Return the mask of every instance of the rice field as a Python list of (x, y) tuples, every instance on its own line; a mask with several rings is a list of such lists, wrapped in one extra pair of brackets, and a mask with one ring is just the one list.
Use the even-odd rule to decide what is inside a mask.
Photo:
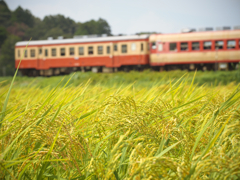
[[(214, 85), (193, 83), (198, 77), (198, 71), (195, 78), (185, 73), (178, 77), (172, 78), (162, 78), (162, 82), (154, 83), (150, 79), (148, 85), (140, 83), (138, 78), (130, 82), (112, 83), (94, 83), (94, 79), (79, 81), (79, 74), (65, 77), (42, 78), (50, 82), (43, 86), (42, 79), (18, 78), (11, 87), (9, 79), (0, 79), (0, 179), (62, 179), (75, 180), (88, 179), (130, 179), (134, 180), (149, 179), (240, 179), (240, 90), (237, 82), (223, 84), (218, 83)], [(169, 76), (174, 73), (167, 72)]]

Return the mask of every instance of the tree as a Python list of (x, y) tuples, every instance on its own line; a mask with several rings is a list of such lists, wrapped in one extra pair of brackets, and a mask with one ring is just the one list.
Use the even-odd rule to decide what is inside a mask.
[(73, 35), (75, 31), (76, 27), (76, 23), (74, 22), (75, 21), (69, 18), (65, 18), (63, 15), (57, 14), (59, 15), (49, 16), (45, 16), (44, 20), (43, 18), (43, 23), (45, 24), (45, 28), (49, 30), (55, 28), (60, 28), (63, 32), (65, 34), (69, 34)]
[(78, 24), (78, 28), (76, 32), (75, 31), (75, 35), (83, 35), (100, 34), (106, 34), (110, 35), (111, 33), (111, 29), (108, 23), (103, 19), (99, 18), (99, 20), (98, 21), (92, 20), (88, 21), (84, 23), (80, 23)]
[(106, 20), (99, 18), (98, 23), (98, 30), (100, 34), (106, 34), (111, 35), (111, 29), (109, 25)]
[(12, 22), (23, 23), (27, 25), (29, 27), (33, 27), (34, 25), (34, 17), (28, 9), (24, 10), (21, 6), (17, 6), (19, 7), (13, 12), (11, 20)]
[(4, 75), (11, 76), (14, 74), (15, 70), (15, 60), (14, 49), (16, 42), (17, 42), (21, 39), (19, 37), (12, 35), (10, 35), (5, 41), (2, 46), (1, 50), (0, 59), (0, 75)]
[(0, 26), (0, 50), (1, 48), (1, 47), (7, 37), (7, 32), (6, 28)]
[(11, 12), (8, 7), (6, 3), (4, 3), (6, 2), (1, 0), (0, 3), (0, 25), (4, 26), (5, 27), (6, 27), (10, 24)]
[(57, 27), (55, 28), (53, 28), (46, 33), (45, 35), (45, 39), (47, 39), (49, 37), (57, 38), (58, 36), (62, 36), (64, 34), (61, 28)]
[(84, 23), (79, 23), (81, 22), (77, 23), (77, 27), (78, 27), (75, 33), (75, 35), (86, 35), (91, 34), (87, 31), (89, 30), (85, 27)]
[(17, 36), (24, 40), (28, 39), (29, 38), (25, 38), (25, 34), (26, 30), (30, 29), (29, 28), (26, 24), (22, 23), (18, 23), (16, 22), (14, 23), (10, 26), (7, 28), (8, 33), (12, 34), (13, 35)]
[(27, 29), (25, 32), (25, 37), (28, 41), (32, 36), (32, 40), (36, 40), (45, 39), (45, 35), (48, 31), (48, 29), (46, 29), (45, 25), (41, 20), (41, 19), (35, 17), (34, 19), (35, 23), (34, 21), (34, 27), (32, 28)]
[(136, 33), (136, 35), (149, 34), (147, 35), (156, 34), (161, 34), (158, 32), (138, 32), (140, 33)]

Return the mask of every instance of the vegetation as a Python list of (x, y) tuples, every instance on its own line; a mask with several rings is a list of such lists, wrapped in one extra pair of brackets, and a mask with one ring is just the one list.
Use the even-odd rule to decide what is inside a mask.
[[(113, 86), (127, 86), (134, 83), (134, 87), (145, 88), (150, 88), (157, 85), (168, 84), (171, 82), (175, 82), (182, 76), (187, 73), (185, 80), (189, 83), (191, 82), (195, 72), (180, 71), (180, 70), (168, 72), (156, 72), (147, 70), (142, 72), (132, 71), (128, 73), (125, 72), (109, 73), (76, 72), (69, 82), (69, 85), (75, 86), (79, 86), (79, 84), (86, 84), (91, 78), (91, 86), (100, 85), (109, 88)], [(226, 85), (230, 83), (234, 83), (236, 84), (240, 83), (240, 70), (234, 71), (210, 71), (204, 72), (198, 71), (195, 77), (194, 83), (199, 86), (204, 85), (211, 86)], [(47, 78), (45, 77), (31, 77), (33, 78), (25, 77), (16, 77), (15, 86), (20, 87), (25, 87), (29, 85), (27, 84), (35, 85), (40, 88), (48, 86), (53, 89), (64, 76), (56, 76), (54, 77)], [(2, 85), (6, 85), (10, 83), (12, 78), (10, 77), (0, 77), (0, 81), (4, 81)], [(71, 74), (66, 76), (64, 83), (73, 75)]]
[[(84, 75), (80, 73), (71, 76), (71, 80), (61, 77), (41, 78), (46, 79), (49, 83), (59, 81), (54, 87), (39, 85), (39, 79), (29, 84), (29, 79), (17, 79), (17, 84), (9, 86), (5, 81), (0, 80), (0, 146), (1, 150), (0, 161), (0, 178), (11, 179), (240, 179), (240, 142), (239, 138), (240, 128), (240, 93), (239, 86), (233, 83), (223, 86), (199, 86), (190, 81), (192, 74), (179, 77), (180, 73), (165, 73), (164, 83), (141, 86), (136, 83), (127, 83), (122, 86), (116, 83), (112, 83), (111, 87), (106, 86), (105, 82), (94, 83), (76, 80)], [(140, 76), (140, 72), (131, 72), (125, 76), (130, 75), (134, 77)], [(160, 77), (159, 73), (147, 72)], [(86, 73), (85, 75), (94, 77), (94, 75)], [(196, 79), (202, 76), (197, 74)], [(178, 78), (173, 80), (174, 75)], [(102, 76), (112, 74), (101, 74)]]
[[(83, 23), (79, 22), (75, 22), (73, 19), (67, 18), (62, 15), (53, 15), (45, 16), (43, 20), (40, 19), (34, 16), (28, 9), (24, 10), (20, 5), (15, 11), (10, 11), (5, 1), (0, 0), (0, 68), (0, 76), (13, 75), (14, 70), (14, 53), (13, 49), (17, 38), (17, 41), (24, 40), (28, 40), (32, 37), (32, 40), (36, 40), (47, 39), (47, 37), (51, 37), (56, 38), (59, 36), (63, 36), (65, 38), (71, 38), (75, 35), (107, 34), (110, 35), (111, 33), (111, 29), (107, 21), (101, 18), (97, 20), (91, 20)], [(8, 48), (12, 49), (10, 50), (6, 51), (2, 50)], [(11, 45), (9, 48), (9, 43)]]
[[(240, 141), (239, 137), (240, 129), (240, 91), (239, 87), (240, 77), (239, 71), (229, 71), (188, 73), (183, 71), (163, 72), (159, 73), (150, 71), (138, 72), (133, 71), (129, 73), (95, 74), (90, 72), (84, 73), (79, 72), (65, 77), (61, 76), (46, 78), (42, 77), (32, 78), (14, 76), (13, 80), (9, 77), (0, 77), (0, 179), (133, 179), (240, 179)], [(38, 29), (37, 27), (45, 27), (44, 23), (54, 23), (56, 19), (59, 23), (49, 28), (48, 34), (44, 34), (44, 28), (36, 32), (36, 36), (43, 37), (53, 34), (63, 34), (69, 35), (73, 33), (85, 34), (87, 29), (95, 28), (91, 33), (96, 33), (96, 29), (101, 29), (110, 32), (110, 28), (92, 23), (80, 24), (76, 29), (75, 22), (60, 15), (47, 17), (42, 21), (32, 16), (30, 12), (19, 7), (13, 13), (8, 9), (4, 8), (4, 1), (0, 1), (0, 23), (4, 25), (0, 30), (0, 38), (4, 40), (2, 44), (0, 60), (0, 68), (4, 65), (6, 74), (13, 74), (13, 49), (15, 42)], [(68, 25), (68, 29), (64, 27), (60, 22), (64, 22)], [(14, 28), (21, 29), (14, 32)], [(19, 34), (9, 33), (11, 31)], [(100, 20), (104, 25), (104, 20)]]
[(4, 76), (14, 74), (15, 70), (15, 64), (14, 49), (15, 43), (19, 41), (20, 39), (19, 37), (12, 35), (11, 35), (7, 37), (7, 38), (4, 42), (1, 49), (0, 61), (0, 65), (1, 69), (0, 70)]

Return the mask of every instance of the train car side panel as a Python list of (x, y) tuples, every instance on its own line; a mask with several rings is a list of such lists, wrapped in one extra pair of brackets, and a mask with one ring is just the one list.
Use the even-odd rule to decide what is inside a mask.
[[(23, 69), (32, 71), (44, 70), (44, 71), (52, 69), (47, 75), (51, 75), (56, 69), (70, 68), (91, 67), (97, 67), (118, 68), (123, 66), (149, 65), (149, 57), (147, 48), (148, 40), (147, 36), (132, 36), (130, 37), (112, 37), (96, 39), (86, 39), (76, 40), (72, 39), (62, 40), (54, 40), (48, 41), (46, 40), (29, 42), (31, 43), (28, 47), (26, 52), (23, 57), (20, 69)], [(16, 44), (16, 49), (15, 66), (17, 67), (20, 59), (18, 54), (23, 54), (24, 52), (26, 42), (21, 42)], [(113, 41), (105, 41), (109, 39)], [(117, 49), (114, 49), (116, 45)]]
[(163, 66), (171, 64), (177, 65), (186, 64), (193, 64), (216, 63), (235, 63), (240, 62), (240, 30), (235, 30), (233, 31), (207, 32), (200, 32), (163, 35), (165, 34), (154, 35), (150, 36), (150, 43), (149, 43), (151, 47), (150, 52), (150, 65), (155, 66)]

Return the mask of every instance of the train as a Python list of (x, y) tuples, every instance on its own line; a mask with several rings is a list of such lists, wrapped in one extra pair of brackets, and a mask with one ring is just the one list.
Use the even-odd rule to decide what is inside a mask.
[(116, 36), (101, 36), (93, 37), (83, 36), (70, 39), (54, 39), (25, 41), (15, 43), (15, 68), (19, 66), (19, 70), (23, 75), (32, 76), (50, 76), (70, 73), (76, 71), (109, 72), (139, 70), (150, 68), (157, 71), (172, 70), (176, 69), (187, 70), (231, 70), (236, 69), (240, 61), (240, 29), (234, 30), (208, 31), (165, 34), (151, 34)]

